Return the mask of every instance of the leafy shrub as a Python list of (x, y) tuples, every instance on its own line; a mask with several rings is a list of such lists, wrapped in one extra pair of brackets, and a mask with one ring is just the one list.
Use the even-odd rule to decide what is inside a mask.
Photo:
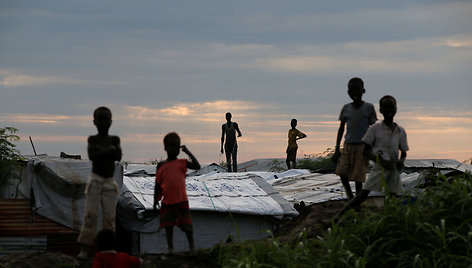
[(16, 146), (13, 142), (19, 141), (19, 136), (15, 135), (17, 129), (13, 127), (5, 127), (0, 129), (0, 189), (2, 189), (8, 184), (10, 179), (15, 177), (14, 171), (19, 165), (18, 160), (22, 160), (23, 158), (18, 150), (15, 148)]
[(330, 228), (316, 237), (308, 237), (306, 232), (302, 232), (291, 241), (282, 241), (274, 237), (261, 241), (238, 243), (232, 246), (220, 245), (212, 250), (219, 264), (225, 267), (470, 267), (472, 260), (472, 175), (468, 173), (449, 179), (437, 175), (435, 186), (429, 187), (415, 198), (402, 199), (393, 197), (386, 197), (383, 210), (371, 210), (364, 208), (367, 212), (359, 213), (353, 210), (345, 214), (338, 223), (332, 223)]
[(301, 169), (308, 169), (313, 172), (321, 172), (325, 173), (332, 172), (335, 170), (336, 165), (335, 163), (331, 161), (330, 157), (319, 157), (315, 158), (305, 158), (297, 162), (297, 167)]

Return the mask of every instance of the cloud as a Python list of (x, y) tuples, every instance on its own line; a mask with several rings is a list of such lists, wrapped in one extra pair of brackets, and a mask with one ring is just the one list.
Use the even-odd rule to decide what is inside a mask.
[(380, 73), (390, 72), (395, 73), (426, 73), (448, 71), (455, 69), (460, 69), (465, 66), (469, 66), (472, 59), (472, 51), (467, 48), (472, 48), (472, 35), (459, 35), (386, 42), (350, 42), (343, 44), (331, 44), (312, 46), (303, 46), (287, 51), (282, 48), (268, 57), (255, 59), (255, 67), (277, 71), (311, 73), (311, 72), (324, 73), (334, 73), (350, 71)]
[(35, 124), (47, 124), (45, 125), (52, 124), (76, 124), (79, 122), (84, 122), (85, 120), (90, 121), (90, 117), (80, 116), (54, 115), (41, 114), (8, 114), (0, 116), (0, 122), (8, 122), (12, 124), (24, 123)]
[(179, 103), (162, 108), (150, 108), (142, 106), (125, 106), (124, 116), (130, 119), (145, 120), (179, 121), (184, 120), (209, 121), (210, 122), (221, 121), (227, 111), (236, 112), (241, 116), (251, 111), (262, 109), (265, 108), (263, 104), (247, 101), (215, 100), (217, 101), (205, 102)]
[(48, 75), (39, 76), (23, 74), (14, 71), (8, 70), (0, 70), (0, 85), (7, 87), (28, 86), (40, 86), (63, 83), (64, 84), (77, 84), (79, 81), (60, 76)]

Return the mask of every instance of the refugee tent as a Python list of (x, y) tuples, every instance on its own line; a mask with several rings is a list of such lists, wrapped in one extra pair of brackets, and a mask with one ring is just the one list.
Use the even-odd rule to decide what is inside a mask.
[[(87, 160), (81, 160), (43, 155), (37, 156), (26, 156), (26, 161), (22, 163), (21, 167), (18, 172), (19, 180), (11, 179), (11, 185), (2, 191), (1, 196), (2, 199), (29, 199), (31, 206), (30, 214), (26, 216), (30, 219), (30, 224), (24, 226), (28, 228), (34, 228), (36, 234), (47, 234), (51, 238), (55, 231), (51, 228), (46, 230), (40, 226), (33, 226), (37, 220), (34, 214), (38, 214), (58, 225), (57, 232), (65, 232), (63, 228), (68, 228), (71, 232), (80, 230), (83, 219), (85, 203), (85, 197), (84, 192), (87, 181), (91, 171), (91, 162)], [(115, 180), (120, 188), (123, 181), (121, 164), (117, 162), (115, 168)], [(7, 226), (12, 226), (10, 222), (17, 220), (14, 218), (2, 218), (1, 221)], [(18, 233), (23, 237), (27, 232), (17, 229)], [(68, 242), (76, 245), (75, 239)], [(13, 231), (4, 235), (15, 235)], [(100, 229), (101, 221), (99, 218), (98, 223)], [(24, 207), (24, 201), (19, 204)], [(48, 245), (51, 241), (47, 241)]]
[[(265, 179), (253, 173), (224, 173), (212, 172), (204, 175), (188, 177), (186, 182), (187, 192), (193, 222), (195, 244), (197, 248), (207, 248), (226, 240), (230, 237), (234, 240), (250, 240), (264, 238), (268, 236), (267, 230), (272, 231), (282, 217), (294, 217), (298, 215), (291, 205), (279, 194), (275, 191)], [(158, 230), (159, 226), (158, 212), (153, 211), (154, 176), (136, 176), (126, 173), (123, 179), (123, 185), (121, 197), (118, 206), (118, 213), (119, 221), (123, 228), (133, 233), (135, 244), (132, 250), (132, 254), (147, 254), (166, 253), (167, 247), (164, 230)], [(176, 251), (183, 251), (188, 250), (187, 241), (183, 232), (174, 231), (174, 247)]]

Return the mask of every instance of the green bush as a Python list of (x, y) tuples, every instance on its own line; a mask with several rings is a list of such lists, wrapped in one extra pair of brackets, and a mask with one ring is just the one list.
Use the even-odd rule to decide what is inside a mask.
[(16, 148), (16, 146), (13, 142), (19, 141), (19, 136), (15, 135), (17, 129), (13, 127), (5, 127), (0, 129), (0, 189), (2, 189), (7, 185), (8, 185), (11, 178), (15, 178), (14, 170), (19, 166), (18, 160), (24, 159)]
[(406, 199), (387, 197), (383, 209), (370, 210), (365, 206), (363, 214), (352, 210), (345, 214), (338, 223), (332, 223), (329, 229), (315, 237), (308, 237), (306, 232), (301, 233), (291, 241), (283, 241), (274, 237), (266, 240), (247, 243), (237, 243), (233, 246), (221, 245), (212, 250), (220, 266), (227, 267), (470, 267), (472, 260), (472, 179), (470, 172), (460, 176), (449, 179), (439, 175), (434, 186), (428, 188), (416, 197)]
[(305, 158), (297, 162), (297, 167), (301, 169), (308, 169), (313, 172), (317, 171), (318, 172), (327, 172), (334, 171), (336, 164), (332, 161), (330, 157), (319, 157), (315, 158)]

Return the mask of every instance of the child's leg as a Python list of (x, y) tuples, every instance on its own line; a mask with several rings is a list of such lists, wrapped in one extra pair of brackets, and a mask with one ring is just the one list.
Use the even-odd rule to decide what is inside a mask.
[(115, 226), (116, 206), (119, 194), (117, 185), (113, 178), (108, 178), (104, 184), (103, 183), (102, 200), (102, 229), (107, 229), (115, 231)]
[(87, 186), (86, 200), (85, 211), (84, 219), (80, 234), (77, 240), (78, 243), (85, 245), (93, 245), (96, 234), (97, 224), (97, 216), (99, 208), (100, 202), (100, 194), (101, 188), (96, 180), (92, 174), (90, 180), (91, 180)]
[(341, 181), (348, 197), (350, 199), (352, 199), (354, 197), (350, 186), (349, 181), (347, 176), (341, 176)]
[(232, 160), (233, 168), (233, 172), (237, 172), (237, 150), (238, 146), (236, 144), (233, 146), (232, 155)]
[(172, 253), (173, 251), (173, 226), (169, 227), (167, 227), (165, 228), (166, 232), (166, 236), (168, 247), (168, 253)]
[(232, 151), (228, 149), (228, 147), (225, 143), (225, 151), (227, 167), (227, 171), (229, 172), (233, 171), (231, 169), (231, 155)]
[(83, 222), (79, 236), (77, 240), (78, 243), (81, 244), (80, 251), (77, 257), (81, 259), (86, 259), (88, 256), (88, 247), (93, 245), (97, 231), (97, 216), (99, 208), (100, 202), (100, 194), (101, 188), (97, 182), (98, 177), (94, 177), (97, 175), (91, 174), (86, 190), (86, 200), (84, 217)]
[(362, 183), (360, 182), (355, 182), (356, 191), (356, 195), (358, 195), (362, 190)]
[(189, 248), (190, 252), (194, 252), (195, 250), (195, 248), (193, 236), (193, 232), (191, 231), (184, 231), (186, 235), (189, 245)]
[(366, 200), (370, 192), (369, 190), (363, 190), (358, 194), (357, 194), (355, 198), (354, 198), (338, 213), (337, 217), (339, 217), (342, 215), (347, 211), (353, 208), (360, 206), (360, 204)]

